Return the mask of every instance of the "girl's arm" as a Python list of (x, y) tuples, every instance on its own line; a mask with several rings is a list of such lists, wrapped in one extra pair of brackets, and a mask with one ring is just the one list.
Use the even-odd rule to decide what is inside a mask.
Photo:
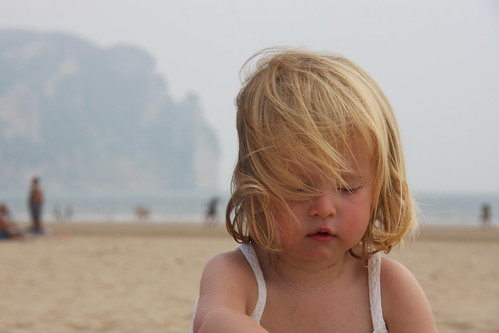
[(247, 313), (253, 311), (258, 293), (258, 289), (255, 277), (249, 265), (243, 255), (239, 250), (224, 253), (213, 258), (206, 264), (201, 278), (200, 293), (197, 310), (193, 324), (193, 331), (196, 333), (213, 332), (242, 332), (263, 333), (267, 331), (261, 327), (258, 323), (251, 319)]
[(387, 258), (383, 258), (381, 269), (381, 288), (383, 313), (388, 331), (392, 333), (404, 332), (405, 333), (428, 333), (437, 332), (434, 320), (429, 303), (421, 287), (411, 272), (398, 262), (391, 260)]

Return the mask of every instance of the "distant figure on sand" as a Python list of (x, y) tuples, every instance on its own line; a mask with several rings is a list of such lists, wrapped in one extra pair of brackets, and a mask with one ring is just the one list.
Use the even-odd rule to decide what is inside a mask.
[(31, 230), (34, 234), (43, 234), (42, 215), (42, 209), (43, 205), (44, 197), (43, 191), (40, 185), (40, 180), (37, 176), (33, 177), (30, 191), (28, 201), (28, 203), (32, 221)]
[(482, 205), (481, 218), (483, 227), (489, 227), (490, 225), (490, 206), (486, 203)]
[(142, 222), (146, 221), (149, 217), (150, 213), (150, 210), (146, 207), (141, 205), (137, 205), (135, 211), (137, 218), (138, 222)]
[(205, 225), (209, 226), (216, 225), (217, 223), (217, 211), (218, 197), (214, 197), (209, 200), (206, 211), (205, 220)]
[(60, 222), (64, 221), (63, 220), (63, 214), (59, 205), (55, 205), (53, 209), (53, 214), (55, 221)]
[(17, 238), (22, 237), (22, 232), (14, 222), (10, 220), (8, 206), (4, 204), (0, 204), (0, 239), (6, 239)]
[(64, 211), (59, 205), (55, 205), (53, 210), (53, 214), (55, 221), (60, 222), (69, 222), (71, 219), (73, 213), (73, 209), (70, 205), (66, 205), (64, 209)]
[(70, 221), (72, 217), (73, 213), (73, 209), (71, 205), (66, 205), (64, 213), (65, 221)]

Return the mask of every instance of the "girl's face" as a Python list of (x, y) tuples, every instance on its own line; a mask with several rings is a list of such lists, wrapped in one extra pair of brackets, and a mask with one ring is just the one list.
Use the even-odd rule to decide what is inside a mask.
[(338, 188), (327, 181), (318, 179), (313, 185), (322, 191), (321, 195), (313, 199), (305, 201), (288, 201), (291, 212), (283, 209), (274, 209), (274, 215), (277, 223), (282, 230), (280, 239), (283, 250), (280, 256), (288, 260), (313, 262), (335, 257), (343, 254), (360, 242), (368, 226), (371, 206), (373, 198), (373, 184), (374, 174), (369, 155), (361, 144), (354, 147), (352, 156), (346, 159), (350, 167), (354, 171), (353, 175), (344, 177), (348, 186)]

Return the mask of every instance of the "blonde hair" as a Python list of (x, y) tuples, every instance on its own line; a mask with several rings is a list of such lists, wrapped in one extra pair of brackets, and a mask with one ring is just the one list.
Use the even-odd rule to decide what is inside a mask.
[(360, 245), (362, 249), (358, 255), (365, 264), (372, 253), (380, 251), (389, 252), (395, 244), (400, 243), (411, 226), (416, 226), (415, 209), (408, 187), (404, 159), (396, 121), (389, 102), (374, 80), (362, 69), (346, 58), (336, 55), (291, 49), (281, 50), (274, 49), (261, 51), (246, 62), (243, 69), (255, 64), (255, 68), (247, 77), (236, 99), (237, 111), (237, 128), (239, 140), (239, 153), (232, 180), (232, 194), (226, 210), (226, 225), (229, 232), (236, 241), (242, 243), (254, 242), (272, 254), (281, 251), (279, 240), (280, 230), (273, 215), (273, 207), (287, 207), (286, 200), (306, 200), (319, 195), (319, 190), (310, 185), (309, 181), (318, 170), (322, 176), (338, 184), (345, 184), (344, 175), (351, 171), (345, 160), (345, 153), (351, 153), (356, 142), (364, 143), (370, 155), (374, 172), (373, 187), (374, 191), (369, 223)]

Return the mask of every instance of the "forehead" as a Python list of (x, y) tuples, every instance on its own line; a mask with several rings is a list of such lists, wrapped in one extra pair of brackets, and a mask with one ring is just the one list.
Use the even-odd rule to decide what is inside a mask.
[[(289, 163), (287, 170), (303, 180), (312, 180), (333, 179), (336, 181), (347, 181), (360, 178), (365, 179), (371, 179), (374, 173), (374, 167), (371, 156), (372, 155), (367, 145), (362, 143), (358, 140), (353, 140), (349, 146), (344, 148), (338, 152), (337, 156), (323, 156), (323, 158), (316, 156), (306, 156), (297, 151), (294, 159), (290, 157), (293, 162)], [(311, 157), (314, 159), (309, 159)]]
[(349, 151), (344, 152), (342, 155), (349, 166), (354, 173), (364, 175), (373, 171), (372, 155), (367, 145), (362, 143), (357, 140), (356, 142), (349, 147)]

